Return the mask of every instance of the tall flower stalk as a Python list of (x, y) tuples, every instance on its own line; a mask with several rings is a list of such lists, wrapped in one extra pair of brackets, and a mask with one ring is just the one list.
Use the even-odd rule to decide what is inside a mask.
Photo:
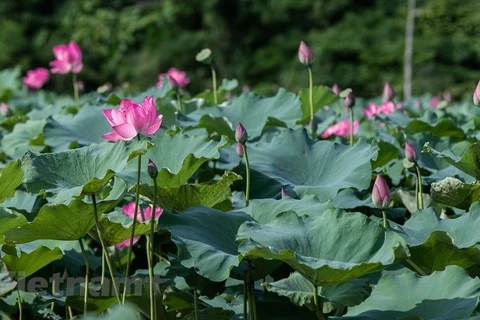
[(298, 56), (300, 63), (304, 64), (308, 68), (309, 78), (309, 94), (310, 116), (310, 121), (309, 121), (311, 129), (312, 135), (312, 139), (315, 139), (316, 135), (314, 115), (313, 94), (313, 78), (311, 65), (313, 62), (315, 57), (312, 49), (303, 41), (301, 41), (299, 47), (298, 52)]
[(81, 109), (80, 108), (79, 93), (77, 79), (77, 77), (75, 73), (72, 75), (73, 87), (74, 93), (74, 97), (76, 105), (77, 110)]
[(237, 125), (235, 133), (235, 138), (237, 142), (237, 153), (244, 158), (246, 167), (246, 188), (245, 197), (247, 206), (249, 205), (250, 189), (250, 169), (247, 149), (246, 146), (246, 142), (248, 139), (248, 134), (244, 126), (239, 122)]
[(218, 106), (217, 89), (217, 85), (216, 72), (212, 62), (212, 52), (209, 48), (205, 48), (200, 51), (196, 56), (197, 61), (206, 65), (210, 68), (212, 76), (212, 87), (214, 99), (214, 104)]
[(353, 108), (355, 105), (356, 100), (354, 95), (352, 91), (350, 91), (345, 98), (344, 102), (345, 106), (349, 111), (350, 119), (350, 146), (353, 146), (354, 140), (354, 117)]
[(153, 181), (154, 186), (153, 205), (153, 210), (150, 222), (150, 233), (147, 237), (147, 254), (149, 274), (150, 305), (150, 319), (156, 319), (156, 306), (155, 301), (154, 278), (154, 243), (155, 221), (156, 204), (157, 190), (157, 183), (156, 179), (158, 175), (158, 170), (156, 166), (153, 161), (149, 159), (147, 170), (150, 177)]
[(421, 174), (420, 169), (417, 162), (417, 154), (415, 148), (410, 143), (406, 142), (405, 145), (405, 159), (404, 166), (407, 168), (414, 167), (416, 172), (417, 179), (415, 188), (416, 198), (416, 204), (417, 210), (425, 209), (424, 208), (423, 190), (422, 183), (422, 178)]
[(88, 313), (87, 312), (88, 297), (89, 285), (89, 264), (87, 255), (83, 244), (82, 239), (78, 239), (79, 243), (81, 249), (82, 255), (84, 259), (86, 271), (85, 273), (84, 292), (84, 314)]
[(373, 188), (372, 195), (372, 201), (376, 207), (382, 210), (383, 222), (383, 226), (384, 230), (388, 230), (388, 222), (386, 213), (386, 209), (389, 205), (391, 200), (391, 193), (389, 188), (386, 182), (381, 175), (377, 175)]

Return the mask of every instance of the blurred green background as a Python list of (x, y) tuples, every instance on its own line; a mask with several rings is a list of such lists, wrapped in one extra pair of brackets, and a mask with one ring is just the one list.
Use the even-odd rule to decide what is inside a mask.
[[(0, 69), (19, 66), (24, 74), (29, 69), (45, 65), (53, 59), (52, 46), (75, 40), (83, 50), (85, 67), (78, 77), (85, 82), (86, 90), (92, 90), (109, 81), (116, 87), (128, 82), (131, 89), (142, 90), (156, 83), (158, 74), (173, 66), (186, 71), (191, 81), (188, 90), (195, 93), (210, 87), (209, 69), (195, 61), (196, 52), (205, 47), (212, 48), (214, 55), (214, 62), (220, 78), (237, 78), (241, 85), (247, 84), (260, 93), (269, 94), (276, 85), (295, 91), (307, 85), (307, 69), (298, 62), (297, 51), (300, 40), (306, 41), (315, 51), (316, 59), (313, 66), (315, 83), (327, 85), (337, 83), (343, 88), (352, 87), (358, 96), (379, 96), (386, 80), (392, 82), (398, 93), (402, 93), (403, 75), (403, 62), (407, 8), (407, 0), (126, 0), (0, 0)], [(448, 89), (454, 98), (470, 96), (480, 76), (480, 0), (417, 0), (413, 66), (413, 95), (429, 92), (436, 95)], [(71, 83), (61, 75), (53, 75), (46, 89), (70, 92)]]

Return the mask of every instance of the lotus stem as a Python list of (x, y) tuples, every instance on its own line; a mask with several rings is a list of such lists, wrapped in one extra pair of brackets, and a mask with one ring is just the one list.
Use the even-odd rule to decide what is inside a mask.
[(247, 280), (248, 272), (247, 270), (244, 274), (244, 298), (243, 311), (243, 315), (244, 313), (243, 319), (247, 320), (248, 310), (247, 312), (248, 304), (248, 282)]
[[(111, 276), (113, 277), (114, 275), (113, 270), (107, 248), (103, 239), (101, 228), (98, 217), (97, 209), (96, 198), (95, 194), (92, 194), (92, 199), (94, 211), (94, 215), (95, 223), (99, 240), (100, 240), (101, 245), (103, 254), (105, 257), (106, 262)], [(118, 303), (121, 303), (120, 295), (119, 294), (115, 281), (112, 281), (112, 283)]]
[(422, 178), (420, 170), (417, 164), (415, 164), (415, 166), (417, 174), (418, 193), (419, 197), (419, 205), (420, 203), (419, 209), (424, 209), (423, 191), (422, 184)]
[(250, 279), (249, 278), (250, 283), (249, 283), (251, 302), (251, 308), (252, 312), (253, 320), (257, 320), (256, 300), (255, 291), (255, 284), (253, 275), (252, 264), (251, 260), (248, 260), (249, 267), (249, 271)]
[(88, 297), (89, 283), (89, 264), (87, 254), (85, 250), (84, 245), (81, 238), (77, 241), (79, 242), (82, 254), (85, 264), (86, 269), (85, 274), (84, 303), (84, 316), (87, 312)]
[(423, 276), (427, 276), (427, 274), (416, 264), (411, 260), (409, 259), (404, 260), (419, 274)]
[(196, 289), (193, 289), (194, 293), (194, 306), (195, 320), (199, 320), (198, 307), (198, 294)]
[(417, 176), (417, 180), (415, 184), (415, 191), (416, 205), (416, 209), (418, 210), (420, 209), (419, 194), (419, 189), (418, 178)]
[[(137, 221), (137, 216), (139, 205), (140, 180), (141, 174), (141, 155), (138, 156), (137, 175), (136, 189), (135, 200), (135, 208), (131, 234), (130, 241), (128, 249), (126, 270), (125, 275), (125, 283), (128, 283), (128, 279), (132, 254), (133, 241), (134, 241), (136, 225)], [(124, 286), (122, 301), (124, 305), (126, 297), (127, 286)], [(139, 142), (140, 140), (140, 135), (136, 135)], [(151, 217), (154, 218), (154, 212)]]
[(217, 105), (218, 105), (217, 92), (216, 75), (216, 74), (215, 70), (213, 66), (211, 66), (212, 80), (213, 91), (214, 97), (214, 104)]
[(150, 319), (156, 319), (156, 306), (155, 301), (154, 278), (154, 247), (155, 217), (156, 207), (157, 187), (157, 183), (156, 179), (152, 178), (154, 185), (154, 191), (152, 211), (152, 216), (150, 222), (150, 233), (147, 237), (147, 254), (149, 277), (150, 303)]
[(315, 132), (314, 128), (315, 126), (314, 121), (314, 117), (313, 98), (313, 78), (312, 71), (310, 66), (308, 66), (309, 78), (309, 94), (310, 114), (310, 123), (312, 134), (312, 139), (315, 139)]
[(388, 222), (387, 218), (386, 211), (385, 209), (382, 209), (383, 223), (383, 227), (386, 232), (388, 227)]
[(77, 78), (76, 73), (73, 73), (72, 76), (73, 83), (74, 95), (77, 111), (80, 110), (79, 93), (77, 81)]
[(353, 146), (354, 140), (354, 117), (353, 108), (351, 107), (349, 107), (350, 121), (350, 146)]
[(184, 106), (182, 100), (181, 94), (180, 93), (180, 89), (178, 88), (177, 87), (176, 92), (177, 99), (179, 106), (179, 111), (183, 113), (184, 115), (185, 113), (185, 111)]
[(243, 149), (244, 153), (244, 157), (246, 166), (246, 192), (245, 196), (246, 202), (246, 206), (250, 205), (249, 204), (250, 192), (250, 170), (248, 154), (246, 145), (244, 144), (242, 144)]
[(322, 308), (321, 301), (319, 301), (317, 292), (318, 290), (318, 286), (314, 285), (313, 293), (313, 297), (314, 301), (315, 311), (316, 315), (319, 320), (325, 320), (325, 319), (322, 312)]
[(17, 297), (19, 312), (19, 318), (17, 319), (21, 320), (23, 319), (23, 315), (22, 311), (23, 311), (21, 295), (20, 296), (20, 292), (17, 285)]

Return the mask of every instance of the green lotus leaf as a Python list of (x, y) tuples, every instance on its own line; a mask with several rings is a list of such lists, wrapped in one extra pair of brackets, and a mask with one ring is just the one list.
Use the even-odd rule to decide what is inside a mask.
[[(133, 224), (133, 219), (129, 217), (122, 212), (114, 211), (114, 212), (104, 215), (100, 221), (100, 225), (103, 239), (107, 246), (115, 245), (131, 237), (132, 230)], [(150, 233), (150, 225), (148, 221), (144, 223), (136, 223), (135, 232), (135, 236), (145, 235)]]
[(284, 261), (310, 281), (314, 285), (326, 286), (341, 283), (360, 276), (378, 271), (395, 262), (396, 258), (405, 254), (404, 240), (393, 232), (385, 232), (380, 224), (359, 213), (348, 213), (338, 209), (330, 208), (316, 215), (301, 217), (291, 211), (282, 212), (268, 223), (263, 225), (250, 221), (242, 225), (238, 232), (237, 239), (240, 243), (239, 249), (242, 254), (248, 258), (258, 258), (273, 259)]
[(18, 158), (23, 156), (27, 151), (40, 152), (45, 148), (42, 131), (46, 123), (46, 120), (28, 120), (28, 122), (16, 124), (12, 132), (5, 135), (1, 141), (1, 145), (6, 154), (12, 158)]
[[(339, 98), (329, 87), (325, 86), (315, 86), (312, 93), (313, 95), (313, 112), (314, 114), (318, 111), (324, 107), (336, 102)], [(302, 113), (302, 122), (307, 122), (310, 118), (311, 114), (309, 97), (310, 95), (310, 89), (303, 89), (299, 91), (298, 96), (301, 102), (300, 106)]]
[(434, 201), (451, 206), (466, 210), (471, 206), (471, 204), (480, 200), (480, 185), (475, 183), (473, 184), (469, 184), (465, 183), (458, 179), (450, 177), (448, 177), (442, 180), (431, 184), (431, 194)]
[(237, 249), (238, 248), (235, 238), (238, 229), (240, 225), (250, 218), (241, 212), (224, 212), (200, 206), (191, 208), (180, 214), (174, 214), (165, 212), (159, 220), (160, 228), (167, 229), (171, 234), (172, 239), (178, 248), (178, 257), (183, 266), (189, 268), (193, 268), (200, 275), (214, 281), (219, 282), (228, 278), (230, 274), (231, 269), (239, 265), (241, 259)]
[(93, 144), (88, 147), (48, 154), (35, 154), (30, 152), (25, 155), (23, 159), (23, 168), (25, 175), (25, 182), (29, 191), (34, 192), (45, 191), (53, 194), (54, 202), (63, 203), (68, 203), (72, 198), (85, 194), (91, 194), (97, 192), (113, 177), (114, 173), (123, 170), (131, 158), (140, 154), (145, 153), (148, 147), (147, 142), (130, 141), (132, 142), (119, 141), (115, 143), (106, 142), (98, 144)]
[(87, 105), (82, 107), (78, 113), (74, 115), (68, 114), (68, 115), (49, 117), (43, 130), (44, 136), (45, 144), (51, 147), (55, 151), (61, 151), (68, 150), (71, 144), (75, 143), (80, 146), (87, 146), (95, 142), (100, 142), (104, 141), (101, 135), (111, 131), (111, 126), (103, 115), (102, 110), (113, 108), (111, 106), (100, 107)]
[(424, 146), (423, 151), (432, 154), (438, 158), (443, 159), (455, 167), (462, 171), (479, 180), (480, 180), (480, 143), (476, 142), (471, 144), (465, 151), (461, 157), (459, 157), (450, 150), (446, 150), (442, 152), (436, 150), (432, 148), (427, 144)]
[(312, 141), (304, 129), (299, 130), (286, 130), (273, 137), (272, 141), (267, 143), (262, 141), (248, 146), (248, 153), (252, 170), (252, 193), (256, 194), (256, 190), (268, 188), (269, 193), (262, 196), (271, 196), (278, 193), (281, 186), (291, 187), (295, 193), (301, 197), (308, 194), (316, 195), (321, 201), (325, 201), (335, 196), (340, 189), (351, 188), (362, 190), (370, 187), (372, 170), (371, 163), (377, 156), (377, 147), (366, 143), (362, 138), (352, 147), (328, 141)]
[[(149, 158), (154, 162), (158, 169), (158, 174), (157, 181), (159, 186), (166, 187), (177, 187), (185, 183), (203, 163), (220, 157), (219, 150), (228, 144), (227, 138), (222, 137), (219, 142), (211, 140), (204, 136), (190, 136), (183, 134), (178, 134), (174, 135), (157, 135), (151, 140), (156, 146), (150, 149), (142, 159), (142, 168), (141, 179), (146, 183), (151, 183), (151, 179), (146, 172)], [(133, 161), (118, 175), (132, 184), (136, 183), (137, 167), (137, 161)]]
[(410, 270), (398, 275), (389, 275), (382, 277), (372, 292), (371, 296), (358, 306), (350, 308), (345, 316), (331, 318), (334, 319), (378, 320), (393, 319), (437, 319), (448, 320), (469, 319), (478, 304), (478, 296), (480, 292), (480, 282), (478, 278), (472, 279), (462, 268), (455, 266), (449, 266), (444, 271), (436, 272), (426, 277), (420, 277)]
[(5, 235), (7, 231), (12, 230), (27, 224), (28, 222), (24, 215), (17, 213), (9, 212), (6, 210), (2, 208), (0, 208), (0, 244), (6, 243), (5, 242)]
[(50, 249), (44, 246), (40, 246), (33, 251), (29, 253), (21, 252), (19, 256), (15, 255), (10, 255), (8, 254), (2, 257), (2, 260), (5, 264), (8, 270), (13, 273), (13, 279), (20, 280), (25, 278), (47, 265), (53, 261), (61, 259), (63, 255), (60, 249), (56, 248)]
[[(371, 289), (366, 279), (354, 279), (340, 284), (317, 288), (317, 294), (326, 300), (332, 302), (337, 306), (336, 309), (341, 309), (345, 306), (354, 306), (360, 304), (369, 296)], [(314, 310), (313, 297), (314, 285), (297, 272), (293, 272), (288, 278), (284, 278), (280, 280), (266, 284), (267, 290), (289, 298), (294, 304), (300, 306), (307, 305), (309, 309)]]
[[(157, 197), (156, 204), (163, 208), (170, 210), (184, 211), (185, 209), (199, 205), (207, 207), (213, 207), (229, 199), (231, 195), (230, 185), (234, 182), (242, 179), (242, 177), (232, 172), (227, 172), (218, 180), (212, 180), (206, 183), (194, 184), (187, 184), (176, 187), (157, 187)], [(152, 186), (142, 185), (140, 189), (140, 193), (149, 198), (153, 203), (154, 197), (154, 189)]]
[[(94, 209), (92, 204), (82, 202), (81, 200), (73, 200), (69, 205), (48, 203), (43, 206), (33, 221), (6, 232), (5, 239), (7, 243), (25, 243), (40, 239), (63, 240), (78, 240), (87, 234), (93, 227), (95, 223), (94, 214)], [(120, 200), (110, 201), (101, 202), (97, 204), (97, 214), (101, 214)]]
[(0, 202), (4, 201), (5, 199), (14, 195), (15, 191), (23, 182), (24, 176), (21, 166), (21, 162), (19, 160), (15, 160), (10, 162), (4, 167), (0, 171)]
[(440, 220), (432, 208), (416, 212), (403, 226), (392, 224), (392, 229), (400, 235), (405, 241), (409, 247), (412, 261), (422, 270), (426, 273), (430, 273), (434, 271), (442, 270), (449, 265), (457, 265), (466, 268), (480, 263), (480, 251), (476, 246), (480, 241), (480, 236), (477, 231), (480, 227), (480, 203), (477, 202), (471, 206), (470, 211), (455, 219)]

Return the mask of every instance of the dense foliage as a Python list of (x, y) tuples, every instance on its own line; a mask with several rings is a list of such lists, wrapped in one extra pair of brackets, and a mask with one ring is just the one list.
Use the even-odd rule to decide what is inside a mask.
[[(194, 61), (194, 54), (204, 47), (212, 48), (215, 55), (215, 63), (220, 75), (227, 78), (238, 78), (241, 84), (248, 84), (258, 92), (272, 94), (272, 85), (297, 90), (304, 86), (305, 72), (296, 68), (294, 58), (299, 38), (307, 41), (317, 53), (318, 57), (313, 67), (317, 83), (329, 85), (337, 83), (342, 87), (349, 87), (368, 96), (376, 95), (385, 81), (391, 81), (401, 94), (403, 71), (403, 55), (407, 0), (370, 0), (366, 1), (344, 0), (280, 0), (255, 1), (251, 0), (227, 1), (216, 0), (196, 1), (73, 0), (58, 1), (48, 0), (1, 0), (0, 5), (0, 69), (21, 66), (22, 72), (44, 64), (52, 53), (47, 50), (54, 45), (73, 39), (88, 53), (82, 78), (90, 90), (107, 82), (119, 87), (123, 85), (143, 90), (156, 82), (156, 76), (171, 66), (189, 71), (194, 93), (204, 89), (210, 72)], [(417, 10), (414, 49), (413, 74), (414, 81), (413, 94), (431, 93), (435, 95), (448, 89), (455, 98), (461, 98), (475, 84), (480, 63), (480, 48), (475, 39), (479, 37), (480, 1), (417, 0)], [(49, 87), (56, 90), (68, 90), (68, 85), (56, 76)]]

